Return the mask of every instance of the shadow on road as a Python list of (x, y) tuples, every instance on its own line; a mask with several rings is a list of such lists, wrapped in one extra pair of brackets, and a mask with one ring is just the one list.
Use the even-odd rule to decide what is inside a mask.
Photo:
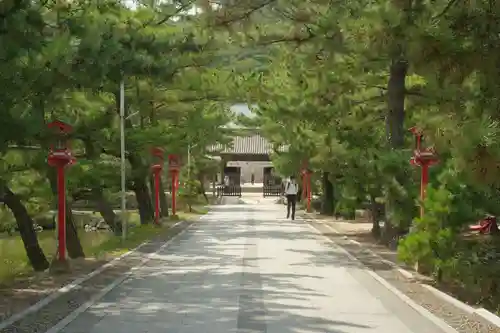
[[(259, 272), (258, 262), (275, 259), (271, 253), (262, 254), (252, 250), (259, 239), (288, 240), (306, 239), (317, 240), (319, 235), (311, 231), (291, 232), (277, 228), (260, 231), (262, 226), (275, 226), (279, 221), (267, 219), (241, 221), (241, 214), (250, 214), (252, 209), (262, 212), (261, 208), (224, 207), (215, 207), (210, 214), (214, 214), (223, 221), (205, 221), (202, 228), (195, 228), (174, 241), (168, 251), (151, 255), (147, 247), (139, 249), (146, 257), (149, 253), (151, 259), (129, 279), (119, 287), (111, 291), (96, 305), (73, 322), (65, 333), (79, 333), (77, 327), (85, 327), (87, 332), (96, 332), (88, 328), (106, 318), (108, 325), (115, 325), (113, 331), (133, 330), (137, 332), (142, 328), (149, 333), (163, 332), (182, 333), (226, 333), (223, 328), (238, 326), (238, 333), (265, 333), (270, 326), (277, 327), (280, 333), (346, 333), (348, 328), (368, 329), (372, 327), (362, 322), (352, 322), (340, 320), (330, 320), (315, 315), (320, 307), (309, 300), (326, 296), (315, 290), (306, 288), (298, 282), (305, 279), (324, 279), (307, 270), (302, 273), (280, 273), (270, 274)], [(361, 268), (361, 264), (352, 261), (340, 249), (330, 248), (322, 252), (290, 249), (290, 256), (300, 254), (308, 260), (297, 265), (333, 266)], [(223, 228), (224, 223), (235, 223), (231, 228)], [(171, 327), (184, 322), (183, 328)], [(331, 299), (332, 303), (343, 301), (339, 299)], [(192, 331), (189, 327), (199, 328)], [(259, 228), (251, 227), (258, 224)]]

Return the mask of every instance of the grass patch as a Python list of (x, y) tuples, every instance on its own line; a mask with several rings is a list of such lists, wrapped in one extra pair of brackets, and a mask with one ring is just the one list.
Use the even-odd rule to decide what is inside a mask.
[[(0, 284), (7, 283), (17, 278), (32, 274), (32, 269), (27, 258), (23, 243), (19, 234), (14, 236), (4, 237), (0, 238)], [(99, 246), (113, 236), (111, 232), (86, 232), (83, 230), (79, 230), (80, 240), (85, 252), (89, 254), (89, 250)], [(37, 234), (39, 243), (49, 261), (52, 259), (56, 252), (56, 238), (55, 231), (44, 231)]]
[(98, 258), (114, 257), (125, 253), (133, 249), (146, 241), (165, 234), (169, 232), (169, 228), (172, 224), (172, 222), (163, 222), (161, 226), (151, 225), (143, 225), (132, 228), (128, 230), (127, 237), (124, 242), (121, 237), (112, 237), (92, 249), (92, 255)]
[(153, 239), (159, 236), (168, 234), (170, 231), (170, 227), (178, 221), (183, 220), (187, 221), (192, 220), (201, 215), (208, 213), (209, 209), (203, 206), (193, 206), (192, 212), (178, 211), (175, 217), (171, 215), (166, 219), (163, 220), (160, 227), (153, 224), (144, 225), (140, 225), (139, 221), (139, 217), (137, 213), (132, 213), (129, 217), (129, 223), (136, 226), (129, 229), (127, 234), (127, 238), (124, 243), (120, 237), (112, 237), (92, 249), (92, 255), (98, 258), (105, 256), (118, 256), (131, 250), (147, 240)]
[(178, 219), (183, 220), (189, 220), (194, 219), (200, 216), (201, 215), (207, 214), (209, 210), (205, 205), (194, 205), (196, 206), (192, 206), (192, 210), (190, 213), (187, 209), (184, 211), (177, 212)]
[[(207, 213), (209, 209), (201, 205), (195, 205), (192, 212), (178, 211), (178, 219), (165, 219), (160, 227), (153, 225), (140, 225), (139, 220), (139, 214), (135, 211), (130, 211), (128, 216), (129, 226), (126, 242), (122, 241), (121, 237), (114, 236), (113, 232), (101, 231), (86, 232), (82, 229), (77, 230), (85, 253), (89, 257), (104, 258), (108, 258), (120, 255), (127, 252), (148, 240), (166, 234), (170, 232), (169, 227), (174, 224), (179, 220), (192, 220), (203, 214)], [(23, 243), (19, 235), (9, 236), (6, 234), (0, 234), (0, 285), (8, 284), (17, 278), (25, 277), (34, 274), (27, 258)], [(47, 230), (37, 234), (39, 242), (49, 262), (55, 254), (57, 245), (55, 230)]]

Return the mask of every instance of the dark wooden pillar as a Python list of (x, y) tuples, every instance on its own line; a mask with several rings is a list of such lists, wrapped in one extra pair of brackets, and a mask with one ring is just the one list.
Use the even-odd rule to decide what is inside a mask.
[(220, 175), (219, 184), (223, 184), (225, 175), (226, 159), (223, 157), (221, 157), (220, 166)]
[(273, 167), (264, 167), (263, 170), (263, 180), (264, 186), (268, 185), (272, 185), (274, 182), (272, 178), (272, 173)]
[(239, 185), (241, 182), (241, 168), (239, 167), (225, 167), (224, 170), (225, 174), (227, 174), (230, 178), (232, 184), (235, 185)]

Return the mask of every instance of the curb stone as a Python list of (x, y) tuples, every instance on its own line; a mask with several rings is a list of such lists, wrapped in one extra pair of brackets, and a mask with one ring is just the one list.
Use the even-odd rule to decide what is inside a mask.
[(470, 314), (473, 314), (476, 310), (477, 309), (451, 296), (432, 286), (427, 284), (422, 284), (422, 286), (430, 291), (437, 296), (450, 303), (466, 312)]
[(500, 317), (499, 317), (491, 312), (483, 308), (479, 308), (474, 311), (474, 314), (478, 315), (494, 324), (495, 325), (500, 328)]
[(500, 328), (500, 317), (484, 308), (476, 308), (467, 304), (440, 290), (430, 285), (424, 284), (420, 284), (425, 288), (432, 292), (437, 296), (468, 313), (470, 314), (474, 314), (479, 316)]

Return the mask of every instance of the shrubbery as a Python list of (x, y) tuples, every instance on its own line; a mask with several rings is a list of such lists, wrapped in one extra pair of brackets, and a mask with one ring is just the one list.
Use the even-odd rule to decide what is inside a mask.
[(457, 181), (453, 182), (446, 182), (444, 176), (440, 178), (445, 183), (437, 188), (429, 187), (423, 204), (425, 213), (424, 218), (415, 218), (411, 233), (400, 241), (398, 249), (400, 259), (409, 264), (418, 264), (418, 268), (421, 272), (433, 275), (438, 283), (452, 289), (468, 301), (473, 302), (489, 303), (490, 307), (496, 307), (500, 298), (500, 292), (497, 285), (497, 280), (500, 275), (500, 242), (495, 237), (484, 235), (467, 235), (468, 226), (483, 217), (485, 213), (492, 213), (484, 209), (497, 199), (490, 195), (489, 191), (461, 184)]

